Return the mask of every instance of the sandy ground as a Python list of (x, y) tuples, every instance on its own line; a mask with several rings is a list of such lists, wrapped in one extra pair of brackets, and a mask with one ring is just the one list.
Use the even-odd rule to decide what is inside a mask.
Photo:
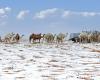
[(0, 44), (0, 80), (100, 80), (100, 44), (95, 43), (93, 44), (81, 44), (69, 42), (66, 43), (57, 45), (55, 44), (29, 44), (25, 43), (17, 44)]

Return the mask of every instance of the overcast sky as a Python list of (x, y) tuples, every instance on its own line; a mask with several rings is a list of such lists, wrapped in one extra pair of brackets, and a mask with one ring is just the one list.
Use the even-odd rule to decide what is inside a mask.
[(34, 32), (35, 33), (44, 33), (51, 32), (55, 33), (64, 32), (79, 32), (83, 30), (99, 30), (100, 32), (100, 0), (0, 0), (0, 34), (4, 34), (10, 32), (16, 32), (24, 34), (29, 34)]

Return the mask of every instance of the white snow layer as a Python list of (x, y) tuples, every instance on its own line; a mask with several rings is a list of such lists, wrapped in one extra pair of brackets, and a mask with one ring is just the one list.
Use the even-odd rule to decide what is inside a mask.
[(100, 49), (100, 44), (87, 44), (69, 43), (69, 42), (65, 44), (58, 44), (60, 45), (52, 44), (23, 44), (25, 43), (17, 44), (0, 44), (0, 80), (100, 80), (100, 52), (92, 51), (92, 47), (94, 49)]

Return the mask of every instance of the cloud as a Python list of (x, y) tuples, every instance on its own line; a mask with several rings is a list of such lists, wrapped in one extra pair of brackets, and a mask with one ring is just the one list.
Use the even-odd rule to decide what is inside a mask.
[(71, 15), (72, 13), (72, 12), (68, 10), (69, 11), (64, 11), (62, 15), (62, 17), (67, 17)]
[(76, 16), (89, 17), (100, 16), (100, 12), (94, 12), (82, 11), (84, 12), (75, 11), (67, 10), (55, 8), (51, 8), (51, 9), (42, 10), (36, 13), (34, 16), (35, 19), (44, 19), (49, 17), (53, 17), (57, 16), (58, 18), (58, 16), (64, 18), (66, 18), (70, 16)]
[(100, 15), (100, 13), (92, 12), (83, 12), (79, 14), (81, 14), (81, 15), (86, 17), (89, 16), (93, 16)]
[(0, 26), (6, 25), (7, 24), (7, 20), (6, 20), (8, 17), (9, 12), (11, 12), (11, 8), (9, 7), (3, 7), (5, 8), (0, 8)]
[(29, 14), (29, 10), (23, 10), (22, 12), (21, 10), (17, 16), (17, 19), (22, 20)]
[(10, 12), (11, 10), (11, 8), (9, 7), (5, 7), (5, 11)]
[(11, 8), (7, 7), (3, 8), (0, 8), (0, 18), (8, 17), (7, 16), (8, 14), (11, 10)]
[(0, 15), (1, 15), (5, 14), (5, 10), (1, 8), (0, 11)]
[(77, 16), (75, 15), (86, 17), (87, 17), (100, 16), (100, 12), (81, 12), (69, 11), (64, 11), (63, 16), (63, 17), (67, 17), (71, 15)]
[(57, 13), (58, 11), (58, 9), (56, 8), (51, 8), (53, 9), (49, 9), (43, 10), (35, 14), (34, 18), (41, 19), (43, 19), (50, 16), (51, 15), (53, 15)]

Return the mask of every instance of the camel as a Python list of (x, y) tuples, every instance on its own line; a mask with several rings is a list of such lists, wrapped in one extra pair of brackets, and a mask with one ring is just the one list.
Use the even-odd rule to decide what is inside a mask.
[(94, 37), (93, 33), (89, 33), (87, 37), (88, 37), (88, 42), (90, 43), (94, 41), (93, 37), (94, 39)]
[(83, 32), (81, 32), (79, 36), (80, 42), (90, 42), (88, 43), (94, 42), (98, 42), (98, 37), (100, 33), (97, 31), (87, 31), (89, 32), (85, 31)]
[(0, 42), (2, 42), (1, 35), (0, 37)]
[(98, 37), (100, 34), (100, 32), (96, 31), (95, 32), (94, 30), (93, 35), (94, 42), (98, 42)]
[(16, 35), (12, 32), (13, 33), (8, 33), (4, 38), (4, 42), (7, 43), (11, 43), (11, 42), (13, 38), (14, 35)]
[(42, 39), (43, 37), (40, 32), (40, 34), (34, 34), (34, 33), (30, 35), (29, 38), (29, 40), (30, 44), (33, 39), (33, 42), (37, 40), (38, 40), (40, 44), (41, 37)]
[(98, 42), (100, 42), (100, 33), (98, 36)]
[(78, 42), (88, 42), (88, 33), (86, 32), (81, 32), (79, 36), (80, 41)]
[(56, 42), (58, 43), (62, 43), (64, 40), (66, 36), (67, 38), (68, 33), (64, 34), (63, 33), (59, 33), (56, 37)]
[(98, 31), (94, 31), (88, 34), (88, 42), (98, 42), (98, 37), (100, 33)]
[(51, 33), (46, 33), (48, 34), (44, 34), (44, 39), (49, 43), (53, 43), (55, 37), (56, 36)]
[(21, 37), (18, 33), (14, 36), (13, 37), (13, 42), (14, 40), (17, 44), (19, 41), (24, 35), (21, 35)]

